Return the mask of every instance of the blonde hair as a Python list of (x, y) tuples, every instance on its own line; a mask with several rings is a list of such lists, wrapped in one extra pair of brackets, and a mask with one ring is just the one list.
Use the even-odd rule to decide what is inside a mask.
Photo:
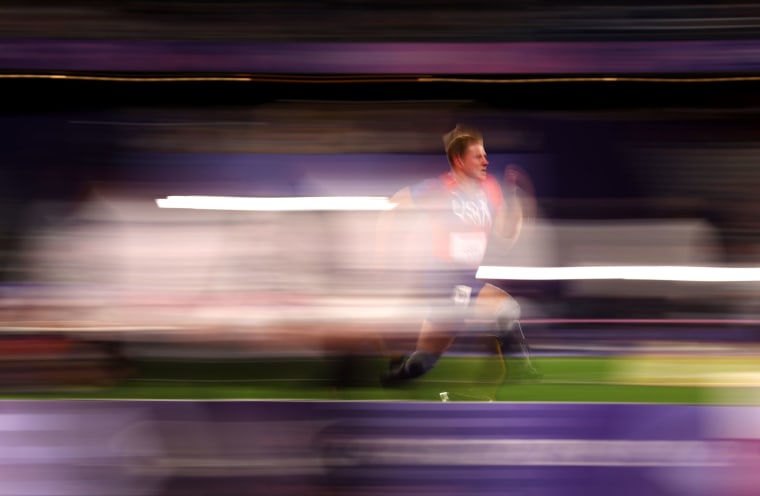
[(483, 144), (483, 139), (482, 134), (475, 128), (468, 127), (462, 124), (457, 124), (454, 129), (446, 133), (443, 137), (444, 146), (449, 164), (453, 166), (453, 160), (455, 156), (463, 156), (468, 147), (474, 144)]

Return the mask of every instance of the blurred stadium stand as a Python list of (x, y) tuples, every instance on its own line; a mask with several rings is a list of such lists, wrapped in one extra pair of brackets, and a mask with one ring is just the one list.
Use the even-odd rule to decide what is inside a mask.
[(6, 1), (0, 9), (0, 30), (4, 37), (32, 37), (106, 39), (264, 40), (315, 41), (521, 41), (747, 39), (760, 35), (760, 6), (750, 1), (715, 2), (694, 0), (661, 2), (600, 2), (591, 0), (554, 2), (542, 0), (453, 2), (436, 0), (392, 1), (348, 0), (279, 2), (166, 0), (161, 2), (138, 0), (95, 2), (86, 0), (59, 2), (34, 0), (30, 1)]
[[(131, 327), (133, 339), (162, 340), (164, 331), (198, 351), (225, 335), (251, 340), (258, 325), (278, 337), (256, 349), (278, 350), (289, 342), (318, 351), (324, 333), (362, 330), (353, 319), (373, 311), (377, 322), (406, 325), (420, 315), (412, 304), (409, 313), (390, 313), (379, 298), (400, 281), (366, 278), (370, 220), (359, 214), (253, 215), (159, 211), (151, 201), (166, 194), (223, 192), (241, 194), (388, 194), (416, 179), (442, 169), (441, 133), (459, 120), (481, 126), (496, 172), (511, 159), (527, 168), (536, 182), (540, 211), (531, 247), (523, 243), (508, 263), (523, 255), (535, 263), (714, 263), (755, 265), (760, 256), (760, 216), (757, 211), (760, 90), (754, 81), (697, 83), (583, 82), (517, 84), (389, 82), (381, 79), (359, 84), (269, 80), (240, 83), (139, 83), (9, 78), (1, 82), (8, 98), (0, 123), (6, 142), (0, 150), (0, 269), (3, 334), (0, 355), (9, 358), (8, 385), (82, 383), (105, 384), (125, 373), (120, 350), (111, 346)], [(481, 79), (500, 71), (516, 75), (525, 67), (560, 77), (566, 72), (669, 72), (674, 67), (687, 69), (674, 76), (754, 76), (760, 67), (760, 5), (753, 2), (652, 2), (444, 1), (378, 2), (351, 0), (279, 2), (166, 0), (72, 1), (6, 1), (0, 5), (0, 42), (10, 48), (0, 55), (4, 75), (29, 66), (38, 72), (107, 68), (96, 76), (236, 72), (276, 66), (277, 50), (237, 65), (254, 42), (302, 42), (298, 51), (312, 42), (537, 42), (500, 65), (488, 56), (472, 65)], [(695, 287), (679, 284), (573, 282), (559, 285), (515, 284), (515, 294), (526, 297), (526, 317), (671, 317), (676, 316), (757, 318), (757, 285)], [(403, 46), (396, 51), (333, 53), (338, 69), (362, 67), (379, 77), (377, 67), (416, 68), (428, 52), (423, 51), (394, 66), (406, 54)], [(325, 60), (307, 50), (298, 53), (288, 70), (301, 72), (297, 62), (310, 59), (317, 72)], [(670, 52), (648, 42), (738, 42), (734, 44), (682, 45)], [(60, 375), (59, 369), (82, 363), (82, 374)], [(48, 375), (33, 376), (40, 362), (50, 366)], [(442, 53), (444, 63), (468, 55)], [(547, 341), (569, 339), (569, 335), (547, 335)], [(199, 42), (189, 48), (164, 42)], [(542, 42), (558, 43), (544, 53)], [(146, 62), (156, 46), (163, 51)], [(590, 42), (578, 50), (570, 42)]]

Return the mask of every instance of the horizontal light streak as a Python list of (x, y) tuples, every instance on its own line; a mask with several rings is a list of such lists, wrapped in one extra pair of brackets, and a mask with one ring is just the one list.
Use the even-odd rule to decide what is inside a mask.
[(169, 196), (155, 201), (160, 208), (211, 210), (260, 211), (379, 211), (392, 209), (396, 205), (384, 197), (244, 197), (214, 196)]
[(349, 459), (359, 459), (366, 465), (381, 466), (387, 465), (469, 467), (528, 466), (624, 467), (720, 467), (731, 466), (742, 453), (740, 443), (729, 441), (676, 440), (576, 439), (486, 439), (429, 437), (424, 438), (418, 437), (391, 437), (372, 439), (357, 437), (339, 441), (335, 443)]
[(512, 280), (626, 280), (659, 281), (708, 282), (760, 282), (760, 267), (717, 267), (695, 266), (590, 266), (568, 267), (520, 267), (498, 266), (482, 266), (477, 270), (477, 279)]

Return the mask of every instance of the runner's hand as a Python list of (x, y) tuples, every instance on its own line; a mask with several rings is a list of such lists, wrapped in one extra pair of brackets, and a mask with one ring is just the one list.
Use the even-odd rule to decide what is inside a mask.
[(514, 193), (518, 188), (522, 191), (531, 195), (533, 194), (534, 190), (532, 182), (528, 174), (521, 168), (515, 165), (511, 164), (506, 167), (504, 175), (504, 181), (508, 193)]

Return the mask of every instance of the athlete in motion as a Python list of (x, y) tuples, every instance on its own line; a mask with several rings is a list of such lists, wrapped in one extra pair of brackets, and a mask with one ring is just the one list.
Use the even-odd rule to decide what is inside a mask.
[(528, 176), (517, 167), (509, 166), (505, 172), (504, 188), (488, 171), (489, 164), (482, 135), (478, 130), (460, 124), (442, 137), (450, 167), (450, 171), (398, 191), (391, 199), (397, 206), (383, 215), (378, 225), (380, 235), (388, 231), (393, 216), (413, 208), (423, 214), (431, 243), (429, 265), (425, 270), (424, 291), (431, 300), (431, 308), (422, 323), (415, 351), (409, 355), (392, 361), (388, 371), (380, 380), (387, 386), (421, 376), (433, 368), (469, 319), (485, 322), (489, 332), (496, 337), (502, 355), (518, 355), (519, 370), (507, 371), (508, 375), (534, 379), (539, 375), (531, 363), (528, 346), (519, 323), (520, 307), (513, 297), (498, 286), (499, 282), (475, 279), (476, 271), (485, 254), (489, 239), (498, 239), (499, 244), (510, 248), (518, 238), (523, 225), (524, 211), (533, 201), (532, 186)]

